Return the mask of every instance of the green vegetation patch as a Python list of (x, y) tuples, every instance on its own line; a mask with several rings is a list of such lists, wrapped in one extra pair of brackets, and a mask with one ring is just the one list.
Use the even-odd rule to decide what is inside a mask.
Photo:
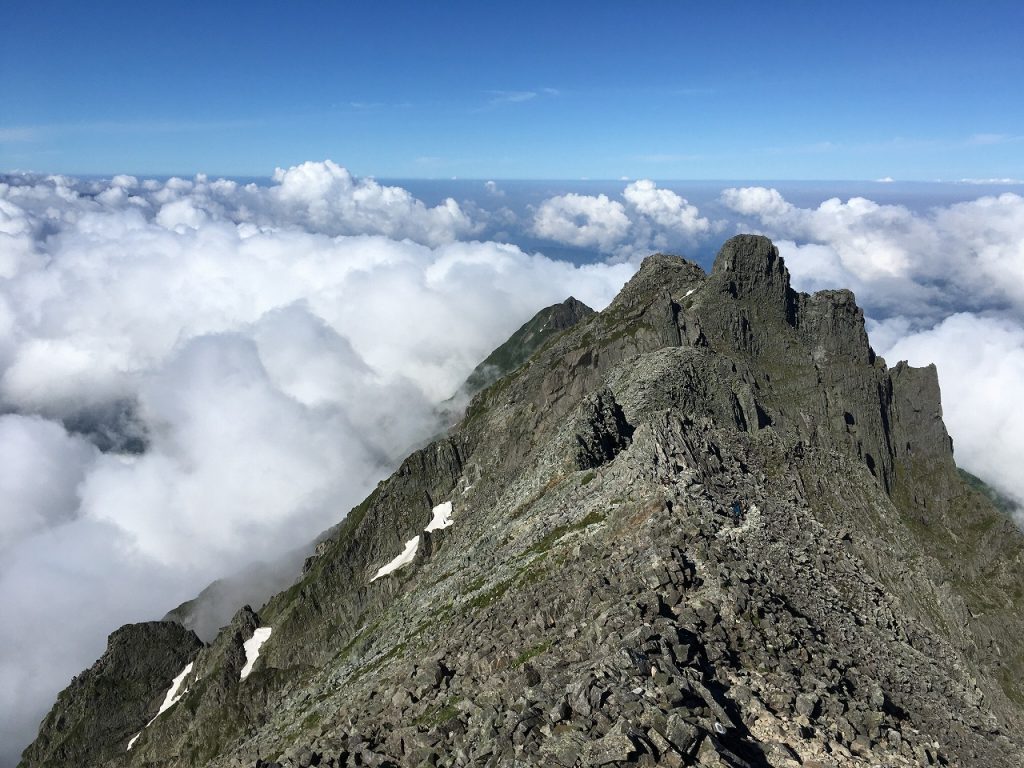
[(422, 714), (413, 721), (418, 726), (429, 729), (443, 724), (454, 718), (458, 715), (458, 710), (457, 706), (463, 697), (458, 697), (444, 704), (440, 704), (430, 707)]
[(605, 515), (594, 511), (579, 521), (574, 523), (556, 527), (523, 553), (524, 556), (546, 553), (561, 539), (569, 534), (600, 523), (604, 521)]
[(487, 606), (500, 599), (508, 590), (512, 586), (513, 580), (510, 579), (497, 584), (489, 590), (475, 597), (468, 602), (468, 606), (473, 609)]
[(999, 511), (1010, 517), (1017, 506), (1012, 500), (995, 490), (979, 478), (972, 474), (962, 469), (958, 468), (958, 473), (967, 484), (973, 489), (986, 496)]
[(552, 641), (547, 641), (533, 646), (518, 656), (512, 663), (512, 667), (517, 667), (522, 665), (531, 659), (548, 651), (553, 645)]
[(350, 683), (354, 683), (368, 673), (374, 673), (383, 667), (388, 661), (405, 653), (407, 646), (406, 642), (400, 642), (393, 647), (376, 660), (368, 664), (357, 669), (352, 675), (349, 680)]
[(346, 645), (335, 654), (335, 659), (344, 659), (348, 657), (354, 648), (370, 634), (376, 632), (379, 626), (379, 621), (364, 628), (353, 636)]
[(532, 561), (530, 565), (520, 571), (517, 578), (519, 582), (520, 586), (526, 587), (531, 586), (543, 580), (547, 574), (547, 570), (543, 564), (544, 560), (549, 556), (547, 552), (541, 554)]

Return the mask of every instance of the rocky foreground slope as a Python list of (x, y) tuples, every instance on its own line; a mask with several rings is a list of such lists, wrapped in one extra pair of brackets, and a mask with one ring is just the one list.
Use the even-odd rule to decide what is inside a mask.
[(477, 395), (450, 434), (414, 454), (345, 519), (292, 586), (255, 611), (245, 606), (207, 647), (173, 623), (119, 629), (104, 657), (63, 692), (22, 765), (195, 766), (583, 766), (614, 765), (799, 766), (1024, 765), (1024, 536), (957, 471), (942, 419), (935, 369), (888, 366), (869, 347), (861, 313), (849, 291), (796, 294), (778, 252), (764, 237), (740, 236), (725, 243), (710, 274), (678, 257), (653, 255), (603, 313), (582, 313), (519, 367)]

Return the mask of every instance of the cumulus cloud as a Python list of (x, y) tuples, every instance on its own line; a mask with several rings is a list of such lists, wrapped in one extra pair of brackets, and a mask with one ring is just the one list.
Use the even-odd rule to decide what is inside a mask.
[(38, 531), (69, 521), (78, 502), (78, 487), (97, 454), (95, 447), (83, 439), (69, 435), (58, 425), (38, 417), (27, 417), (15, 414), (0, 415), (0, 465), (5, 469), (0, 476), (0, 498), (4, 499), (0, 513), (0, 556), (5, 556), (11, 545)]
[(814, 209), (791, 205), (775, 188), (751, 187), (726, 189), (721, 196), (722, 203), (745, 218), (736, 227), (749, 229), (751, 225), (776, 239), (799, 285), (806, 289), (840, 285), (853, 288), (871, 311), (881, 316), (910, 313), (933, 323), (955, 311), (1009, 304), (1024, 316), (1024, 197), (1011, 193), (984, 197), (918, 213), (900, 205), (883, 205), (862, 197), (828, 199)]
[(630, 221), (621, 202), (611, 200), (604, 194), (593, 196), (571, 193), (548, 198), (539, 207), (534, 215), (533, 230), (536, 236), (579, 247), (592, 247), (606, 252), (610, 251), (625, 238), (630, 228)]
[(714, 229), (712, 223), (700, 214), (698, 208), (671, 190), (657, 187), (652, 180), (638, 180), (626, 186), (622, 195), (624, 202), (613, 200), (602, 194), (596, 196), (571, 193), (548, 198), (538, 207), (533, 218), (532, 231), (537, 236), (564, 244), (594, 249), (623, 258), (647, 255), (651, 250), (661, 250), (691, 244)]
[(28, 740), (59, 688), (101, 654), (107, 633), (123, 622), (156, 618), (218, 577), (307, 543), (359, 501), (407, 452), (440, 429), (437, 406), (452, 394), (475, 365), (537, 309), (573, 294), (597, 308), (607, 303), (631, 274), (628, 265), (573, 266), (495, 242), (465, 242), (480, 226), (452, 200), (430, 208), (405, 190), (354, 177), (327, 161), (278, 171), (269, 187), (198, 177), (160, 181), (121, 176), (106, 182), (16, 175), (0, 181), (0, 396), (0, 494), (0, 616), (0, 739), (11, 758)]
[(622, 195), (631, 207), (636, 225), (645, 229), (638, 239), (642, 243), (649, 243), (656, 248), (668, 248), (671, 243), (680, 239), (688, 242), (711, 231), (711, 222), (705, 217), (700, 216), (698, 208), (672, 190), (657, 187), (652, 180), (638, 180), (627, 186)]
[[(37, 226), (53, 227), (95, 212), (108, 213), (113, 209), (124, 211), (134, 209), (167, 229), (197, 228), (208, 220), (253, 224), (260, 227), (301, 228), (306, 232), (330, 235), (380, 234), (395, 239), (408, 239), (429, 245), (440, 245), (479, 232), (481, 227), (451, 197), (430, 208), (402, 187), (382, 185), (370, 178), (354, 178), (348, 170), (329, 160), (321, 162), (308, 162), (286, 169), (276, 168), (271, 185), (244, 184), (224, 179), (211, 180), (201, 173), (192, 179), (174, 178), (161, 182), (120, 175), (108, 182), (84, 182), (61, 176), (49, 176), (41, 186), (34, 177), (11, 177), (0, 185), (0, 197), (35, 216)], [(0, 210), (0, 232), (5, 232), (5, 214)]]

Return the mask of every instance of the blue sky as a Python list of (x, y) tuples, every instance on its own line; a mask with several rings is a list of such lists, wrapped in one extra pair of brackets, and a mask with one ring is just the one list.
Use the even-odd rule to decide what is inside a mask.
[(183, 9), (180, 4), (41, 2), (6, 5), (0, 51), (0, 169), (95, 173), (268, 175), (274, 167), (330, 157), (358, 173), (384, 177), (746, 179), (940, 179), (1024, 177), (1024, 4), (1005, 2), (798, 3), (678, 2), (596, 3), (434, 3), (216, 2)]

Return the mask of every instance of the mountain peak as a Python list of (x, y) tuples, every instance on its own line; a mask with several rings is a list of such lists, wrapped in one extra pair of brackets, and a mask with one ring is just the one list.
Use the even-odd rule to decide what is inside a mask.
[(760, 235), (746, 234), (739, 234), (728, 239), (721, 247), (715, 259), (712, 269), (712, 274), (727, 272), (755, 276), (759, 275), (784, 274), (788, 281), (788, 272), (785, 268), (777, 248), (769, 238)]

